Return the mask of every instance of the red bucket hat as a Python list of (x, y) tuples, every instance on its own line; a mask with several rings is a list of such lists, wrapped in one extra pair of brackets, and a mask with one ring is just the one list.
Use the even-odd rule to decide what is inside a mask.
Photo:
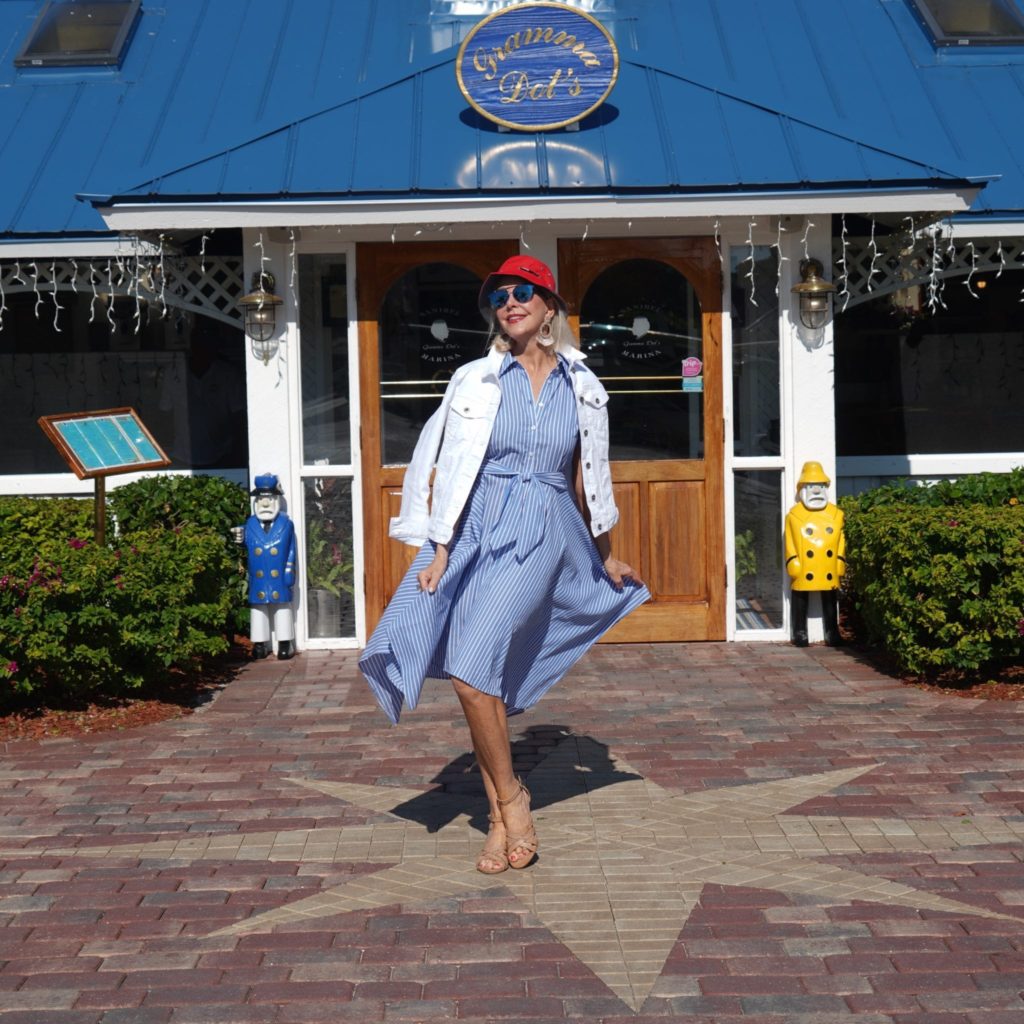
[(499, 279), (512, 277), (518, 278), (542, 288), (551, 295), (563, 312), (567, 312), (567, 304), (557, 292), (554, 275), (545, 263), (530, 255), (518, 255), (507, 258), (498, 269), (486, 278), (479, 293), (478, 302), (479, 307), (486, 319), (490, 320), (493, 314), (488, 297), (495, 288)]

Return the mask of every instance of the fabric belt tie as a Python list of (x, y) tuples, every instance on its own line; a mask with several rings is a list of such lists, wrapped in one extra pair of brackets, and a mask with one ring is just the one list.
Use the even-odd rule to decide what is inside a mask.
[(490, 542), (491, 550), (513, 545), (516, 550), (516, 560), (521, 563), (541, 544), (547, 524), (550, 504), (555, 492), (565, 492), (569, 490), (568, 480), (562, 472), (518, 472), (496, 462), (486, 462), (481, 471), (484, 475), (503, 478), (506, 485), (492, 487), (485, 514), (492, 523)]

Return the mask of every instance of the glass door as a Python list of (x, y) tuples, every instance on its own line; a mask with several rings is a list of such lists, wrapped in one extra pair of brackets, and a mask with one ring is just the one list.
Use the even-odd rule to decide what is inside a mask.
[(301, 514), (303, 545), (299, 560), (309, 646), (335, 646), (339, 640), (354, 645), (357, 634), (356, 547), (353, 521), (354, 479), (352, 409), (350, 398), (349, 285), (347, 262), (344, 255), (320, 254), (298, 256), (301, 394), (302, 496)]
[(363, 504), (366, 552), (366, 630), (371, 631), (416, 553), (414, 548), (388, 538), (389, 519), (399, 513), (403, 477), (421, 428), (440, 403), (448, 381), (457, 367), (484, 354), (487, 333), (476, 303), (482, 280), (518, 248), (512, 240), (488, 242), (368, 243), (356, 246), (359, 274), (358, 316), (359, 324)]
[(654, 598), (605, 635), (613, 643), (725, 639), (724, 461), (721, 334), (721, 271), (713, 238), (565, 240), (559, 243), (559, 282), (590, 367), (609, 391), (610, 450), (613, 484), (621, 518), (612, 535), (613, 550), (639, 570)]

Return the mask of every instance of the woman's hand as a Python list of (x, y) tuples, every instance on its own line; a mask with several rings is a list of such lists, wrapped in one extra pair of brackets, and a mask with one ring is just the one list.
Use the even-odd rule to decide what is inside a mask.
[(623, 581), (627, 578), (638, 584), (643, 583), (634, 570), (628, 564), (609, 555), (604, 561), (604, 569), (614, 585), (617, 589), (621, 589), (623, 585)]
[(417, 578), (420, 589), (432, 594), (434, 593), (438, 584), (447, 568), (448, 560), (447, 546), (437, 544), (435, 550), (434, 558), (427, 568), (418, 573)]

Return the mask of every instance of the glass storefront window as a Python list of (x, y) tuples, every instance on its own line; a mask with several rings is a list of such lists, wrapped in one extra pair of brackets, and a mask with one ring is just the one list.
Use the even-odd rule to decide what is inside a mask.
[(132, 406), (171, 459), (173, 469), (240, 469), (248, 465), (244, 335), (238, 326), (170, 306), (164, 319), (154, 303), (139, 303), (127, 296), (97, 302), (81, 285), (79, 293), (60, 291), (60, 331), (55, 330), (53, 306), (35, 317), (36, 298), (30, 293), (9, 294), (0, 339), (0, 434), (6, 441), (0, 449), (0, 474), (67, 473), (68, 467), (35, 423), (40, 415)]
[(381, 379), (381, 423), (383, 464), (399, 465), (408, 463), (423, 425), (440, 404), (447, 383), (459, 365), (484, 355), (488, 333), (477, 304), (481, 280), (472, 272), (453, 264), (439, 262), (421, 265), (403, 276), (388, 292), (381, 309), (379, 324)]
[(342, 638), (355, 636), (354, 566), (352, 511), (352, 480), (343, 478), (312, 478), (303, 481), (305, 512), (305, 557), (300, 569), (305, 576), (308, 634), (312, 638)]
[(732, 248), (730, 252), (733, 343), (733, 450), (737, 457), (777, 456), (780, 452), (780, 379), (779, 300), (777, 293), (777, 255), (772, 246), (755, 246), (752, 276), (750, 246)]
[[(677, 269), (655, 260), (635, 259), (618, 262), (602, 272), (589, 287), (580, 306), (580, 341), (588, 363), (615, 401), (615, 414), (610, 421), (610, 456), (612, 460), (693, 459), (703, 458), (703, 397), (700, 361), (703, 357), (701, 309), (694, 288)], [(684, 375), (683, 360), (691, 361), (693, 375)]]
[(736, 623), (739, 630), (756, 630), (781, 628), (783, 624), (783, 546), (781, 500), (781, 470), (744, 470), (734, 472), (735, 514), (735, 535)]
[(344, 256), (307, 255), (299, 257), (303, 460), (306, 465), (320, 464), (345, 465), (351, 463), (351, 432), (350, 428), (347, 281)]
[(942, 294), (946, 308), (928, 316), (927, 306), (899, 310), (889, 295), (857, 305), (835, 318), (836, 431), (838, 456), (1019, 452), (1024, 434), (1024, 409), (1019, 398), (1024, 391), (1024, 346), (1021, 342), (1020, 305), (1021, 273), (976, 275), (972, 283), (975, 299), (959, 279), (948, 279)]
[(309, 639), (353, 639), (356, 634), (355, 571), (355, 541), (353, 529), (353, 471), (352, 462), (347, 264), (344, 254), (311, 254), (299, 256), (299, 309), (303, 471), (304, 541), (299, 570), (305, 581), (305, 610)]

